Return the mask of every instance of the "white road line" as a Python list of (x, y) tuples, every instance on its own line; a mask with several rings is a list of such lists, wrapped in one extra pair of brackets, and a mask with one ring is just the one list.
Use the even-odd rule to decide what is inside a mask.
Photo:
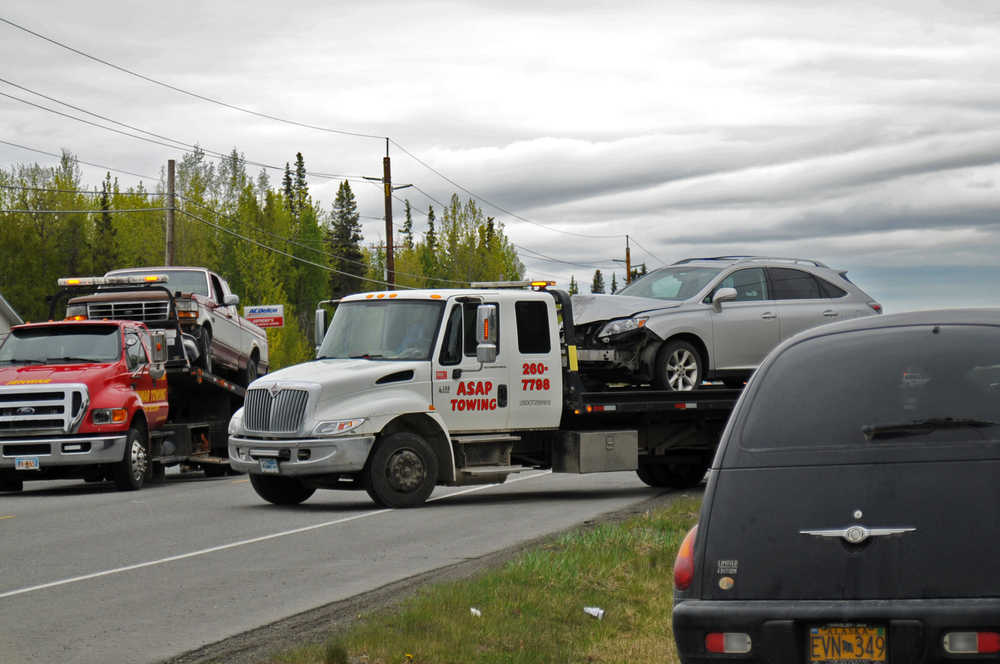
[[(169, 563), (283, 537), (341, 524), (394, 511), (394, 509), (388, 508), (373, 511), (353, 516), (248, 539), (146, 562), (111, 569), (0, 593), (0, 599), (11, 597), (37, 591), (130, 571)], [(478, 486), (429, 499), (428, 502), (435, 501), (482, 490), (501, 485), (492, 484)], [(551, 474), (551, 470), (511, 479), (506, 484)]]

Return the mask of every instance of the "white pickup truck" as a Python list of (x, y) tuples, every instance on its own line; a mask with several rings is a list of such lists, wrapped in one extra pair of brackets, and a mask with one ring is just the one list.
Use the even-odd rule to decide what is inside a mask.
[[(298, 504), (320, 489), (365, 489), (378, 504), (405, 508), (423, 503), (436, 486), (503, 482), (509, 474), (536, 468), (573, 473), (633, 470), (650, 486), (689, 487), (701, 481), (739, 389), (706, 389), (683, 393), (652, 390), (585, 392), (577, 365), (574, 326), (569, 295), (542, 283), (529, 290), (527, 282), (450, 290), (423, 290), (354, 294), (340, 299), (330, 327), (313, 361), (282, 369), (258, 380), (248, 387), (243, 408), (235, 412), (228, 425), (230, 466), (250, 473), (251, 484), (262, 498), (276, 504)], [(317, 328), (322, 328), (321, 312), (317, 312)]]
[[(228, 371), (243, 385), (247, 385), (268, 369), (268, 345), (266, 332), (238, 314), (239, 297), (232, 292), (227, 282), (216, 273), (201, 267), (149, 267), (113, 270), (104, 277), (154, 277), (166, 275), (168, 288), (174, 295), (174, 304), (182, 332), (193, 339), (197, 350), (197, 363), (208, 373), (218, 373), (220, 369)], [(137, 320), (153, 325), (172, 318), (172, 312), (168, 311), (170, 302), (163, 291), (151, 290), (147, 292), (99, 292), (73, 298), (67, 304), (66, 317), (78, 319), (118, 319)], [(168, 335), (174, 333), (168, 327)]]

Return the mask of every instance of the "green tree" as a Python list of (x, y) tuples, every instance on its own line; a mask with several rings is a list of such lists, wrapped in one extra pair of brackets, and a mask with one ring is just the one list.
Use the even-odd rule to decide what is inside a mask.
[(405, 198), (405, 215), (402, 229), (403, 243), (406, 249), (414, 249), (413, 226), (411, 205), (409, 200)]
[(293, 215), (296, 213), (295, 206), (295, 197), (291, 172), (290, 165), (287, 161), (286, 163), (282, 183), (282, 190), (284, 194), (287, 208)]
[(612, 272), (612, 278), (610, 288), (610, 292), (613, 294), (617, 292), (618, 288), (616, 277), (616, 273)]
[(98, 205), (101, 213), (95, 216), (95, 223), (92, 262), (94, 274), (103, 274), (118, 267), (117, 244), (115, 225), (111, 210), (114, 191), (117, 187), (117, 182), (112, 182), (111, 175), (109, 171), (101, 184), (101, 190)]
[(302, 152), (297, 152), (296, 157), (295, 178), (293, 186), (294, 206), (294, 212), (299, 215), (309, 202), (309, 195), (307, 179), (307, 173)]
[(330, 297), (338, 297), (359, 291), (362, 280), (367, 271), (363, 258), (361, 247), (362, 235), (356, 200), (348, 182), (344, 180), (340, 185), (333, 206), (333, 216), (327, 239), (328, 250), (331, 255), (331, 267), (338, 271), (330, 275)]
[(594, 274), (591, 286), (591, 293), (597, 294), (601, 294), (605, 293), (605, 284), (603, 276), (600, 269), (596, 269)]
[(572, 275), (569, 283), (568, 292), (571, 296), (579, 293), (579, 287), (574, 275)]

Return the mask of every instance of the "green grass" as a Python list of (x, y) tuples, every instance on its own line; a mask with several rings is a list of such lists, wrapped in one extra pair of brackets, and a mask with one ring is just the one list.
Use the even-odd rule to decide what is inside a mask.
[[(327, 642), (314, 644), (281, 654), (273, 661), (288, 664), (344, 664), (363, 661), (370, 664), (429, 663), (535, 664), (544, 662), (649, 663), (677, 662), (670, 626), (672, 599), (672, 564), (682, 538), (696, 521), (700, 498), (680, 497), (669, 506), (619, 523), (607, 523), (574, 531), (536, 549), (526, 551), (499, 568), (465, 580), (426, 587), (397, 607), (363, 617), (346, 632), (332, 636)], [(605, 609), (602, 621), (583, 612), (586, 605)], [(481, 611), (481, 618), (471, 615), (472, 606)]]

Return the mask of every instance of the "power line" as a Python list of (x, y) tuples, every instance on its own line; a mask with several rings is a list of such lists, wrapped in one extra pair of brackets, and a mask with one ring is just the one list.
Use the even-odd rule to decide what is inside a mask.
[[(156, 181), (160, 178), (124, 170), (117, 169), (99, 164), (82, 160), (72, 154), (75, 161), (82, 164), (108, 171)], [(57, 154), (26, 146), (0, 139), (0, 144), (6, 145), (20, 149), (60, 159), (65, 155)]]
[(534, 254), (538, 259), (544, 260), (549, 262), (565, 264), (579, 267), (590, 268), (608, 268), (607, 263), (612, 262), (613, 258), (599, 263), (581, 263), (554, 258), (533, 250), (527, 248), (517, 244), (511, 243), (514, 247), (530, 254)]
[(591, 239), (607, 239), (623, 237), (624, 233), (610, 235), (573, 232), (552, 227), (516, 214), (497, 204), (475, 193), (444, 174), (408, 150), (393, 138), (359, 132), (329, 128), (293, 120), (251, 110), (199, 94), (158, 80), (89, 54), (59, 41), (36, 32), (7, 19), (0, 17), (0, 21), (59, 47), (127, 74), (185, 95), (241, 112), (283, 123), (325, 132), (388, 141), (416, 162), (447, 182), (469, 195), (517, 220), (556, 232)]
[(639, 247), (643, 251), (650, 256), (655, 259), (666, 266), (666, 262), (661, 259), (657, 256), (653, 254), (639, 243), (635, 240), (634, 236), (629, 236), (632, 243)]
[(27, 209), (0, 209), (0, 214), (6, 213), (47, 214), (91, 214), (116, 213), (160, 212), (168, 210), (168, 208), (140, 208), (138, 209), (114, 209), (74, 210)]
[(5, 18), (0, 17), (0, 21), (50, 43), (70, 51), (78, 55), (154, 84), (194, 98), (234, 110), (263, 118), (297, 126), (337, 134), (383, 140), (387, 137), (346, 130), (328, 128), (278, 117), (238, 106), (186, 90), (152, 78), (89, 54), (15, 23)]

